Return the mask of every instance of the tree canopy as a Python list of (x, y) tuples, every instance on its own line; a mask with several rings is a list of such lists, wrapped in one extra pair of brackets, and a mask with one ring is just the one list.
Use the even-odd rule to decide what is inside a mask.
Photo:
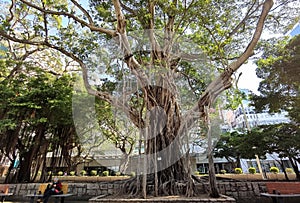
[(298, 76), (300, 73), (300, 69), (299, 65), (300, 61), (300, 34), (290, 39), (272, 39), (262, 43), (263, 56), (257, 62), (258, 65), (257, 72), (258, 77), (262, 79), (259, 86), (260, 95), (253, 97), (255, 108), (259, 111), (266, 109), (270, 112), (287, 111), (291, 119), (299, 125), (300, 120), (299, 113), (300, 106), (299, 93), (300, 84)]

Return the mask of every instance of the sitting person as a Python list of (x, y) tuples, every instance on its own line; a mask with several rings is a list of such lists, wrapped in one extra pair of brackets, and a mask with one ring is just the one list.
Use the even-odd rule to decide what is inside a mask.
[(62, 183), (58, 180), (59, 179), (55, 177), (53, 182), (52, 184), (48, 184), (48, 185), (44, 193), (43, 198), (43, 203), (47, 203), (49, 198), (50, 198), (51, 194), (52, 195), (62, 194), (63, 193), (62, 188)]

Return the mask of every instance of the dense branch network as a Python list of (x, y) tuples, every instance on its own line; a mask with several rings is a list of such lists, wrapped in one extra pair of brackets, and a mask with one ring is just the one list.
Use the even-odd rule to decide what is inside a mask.
[[(141, 64), (136, 60), (131, 50), (126, 31), (126, 20), (121, 8), (123, 8), (132, 13), (136, 13), (137, 12), (118, 1), (120, 0), (114, 0), (113, 2), (117, 24), (116, 30), (108, 29), (96, 26), (88, 11), (75, 1), (71, 1), (84, 15), (88, 20), (87, 22), (74, 14), (67, 12), (50, 10), (25, 0), (19, 0), (23, 3), (30, 7), (39, 11), (45, 15), (58, 15), (68, 17), (88, 28), (92, 31), (107, 34), (117, 40), (120, 45), (123, 52), (126, 63), (136, 77), (141, 87), (146, 87), (150, 84), (149, 80), (141, 68)], [(224, 90), (230, 87), (230, 77), (253, 53), (255, 47), (261, 35), (265, 19), (273, 4), (273, 0), (266, 0), (263, 5), (263, 9), (261, 14), (251, 41), (243, 54), (232, 63), (228, 67), (217, 79), (210, 84), (199, 100), (197, 106), (210, 105), (218, 94)], [(155, 34), (152, 30), (154, 27), (155, 6), (153, 2), (149, 2), (149, 11), (151, 15), (149, 19), (150, 31), (148, 33), (151, 44), (151, 49), (153, 53), (151, 61), (160, 60), (170, 61), (170, 55), (169, 55), (172, 44), (174, 28), (174, 23), (175, 14), (171, 12), (169, 13), (165, 31), (165, 45), (162, 49), (157, 40)], [(17, 38), (16, 36), (13, 36), (1, 29), (0, 34), (6, 38), (16, 42), (39, 46), (44, 46), (55, 49), (78, 62), (82, 68), (85, 85), (89, 93), (107, 101), (113, 103), (112, 97), (106, 93), (102, 93), (91, 88), (89, 84), (87, 73), (87, 69), (83, 61), (75, 55), (63, 48), (50, 43), (47, 38), (43, 41), (36, 41)], [(244, 17), (229, 34), (229, 37), (236, 33), (241, 26), (261, 5), (258, 5), (252, 10), (256, 2), (254, 2)], [(14, 2), (11, 4), (9, 21), (12, 21), (13, 17), (12, 9)], [(196, 106), (192, 111), (201, 112)], [(193, 1), (186, 9), (193, 5)], [(210, 98), (207, 100), (207, 94)], [(124, 110), (129, 108), (123, 107)], [(184, 19), (184, 14), (181, 18)], [(47, 34), (47, 27), (45, 27), (46, 31)], [(217, 88), (219, 90), (212, 90)], [(203, 102), (205, 100), (208, 102)], [(119, 103), (118, 105), (123, 105)]]

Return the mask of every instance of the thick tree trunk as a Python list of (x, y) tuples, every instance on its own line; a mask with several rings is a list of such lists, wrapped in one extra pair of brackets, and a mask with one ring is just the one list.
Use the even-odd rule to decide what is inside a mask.
[[(144, 163), (143, 166), (143, 181), (140, 181), (140, 176), (136, 179), (142, 183), (142, 196), (145, 197), (148, 195), (184, 195), (191, 196), (195, 195), (195, 188), (189, 171), (188, 156), (185, 154), (189, 151), (183, 151), (183, 147), (179, 133), (180, 124), (181, 124), (180, 112), (174, 96), (168, 91), (160, 87), (150, 87), (147, 91), (148, 96), (147, 99), (148, 103), (147, 108), (150, 113), (148, 116), (149, 125), (146, 130), (143, 131), (145, 140), (145, 156), (143, 156)], [(161, 108), (164, 111), (156, 110), (157, 107)], [(128, 184), (129, 187), (132, 187), (132, 184)], [(138, 190), (134, 189), (132, 190), (136, 191)]]
[(32, 150), (29, 150), (29, 151), (22, 154), (22, 156), (20, 156), (20, 160), (19, 169), (18, 177), (17, 179), (19, 183), (28, 182), (32, 181), (31, 180), (30, 178), (31, 172), (31, 164), (33, 160), (32, 156), (33, 154)]
[[(156, 98), (155, 104), (150, 98), (150, 105), (154, 104), (163, 107), (165, 117), (161, 117), (160, 112), (156, 112), (150, 114), (150, 118), (151, 125), (149, 129), (149, 136), (151, 136), (147, 143), (146, 154), (158, 155), (156, 159), (149, 163), (149, 168), (158, 169), (157, 174), (158, 195), (172, 195), (179, 194), (191, 196), (194, 194), (188, 186), (191, 179), (188, 172), (187, 156), (181, 152), (183, 147), (181, 142), (177, 141), (179, 134), (178, 135), (181, 122), (180, 111), (175, 99), (175, 96), (169, 91), (159, 87), (155, 87), (149, 91), (151, 98)], [(165, 156), (161, 156), (161, 152), (166, 150)], [(175, 154), (178, 154), (182, 157), (171, 157)], [(152, 108), (157, 106), (148, 106)]]
[[(45, 131), (44, 129), (45, 129), (43, 125), (41, 124), (42, 125), (38, 126), (36, 131), (31, 134), (36, 133), (32, 141), (33, 144), (29, 146), (29, 150), (25, 150), (25, 145), (23, 150), (21, 150), (20, 156), (20, 160), (18, 178), (18, 182), (22, 183), (23, 182), (30, 182), (32, 181), (31, 177), (31, 173), (33, 164), (33, 161), (38, 161), (38, 155), (40, 148), (41, 141), (44, 135)], [(38, 165), (40, 164), (38, 163), (37, 163)]]

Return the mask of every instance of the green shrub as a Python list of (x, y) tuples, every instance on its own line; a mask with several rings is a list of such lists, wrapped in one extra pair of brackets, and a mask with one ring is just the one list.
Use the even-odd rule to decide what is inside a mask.
[(116, 172), (115, 176), (116, 175), (117, 176), (121, 176), (121, 172)]
[(274, 173), (275, 174), (279, 173), (279, 169), (276, 167), (274, 166), (270, 168), (270, 172)]
[(50, 176), (52, 173), (52, 171), (49, 171), (46, 173)]
[(249, 167), (248, 172), (251, 174), (255, 174), (256, 172), (256, 168), (254, 167)]
[(223, 169), (221, 170), (220, 171), (221, 174), (226, 174), (228, 172), (224, 169)]
[(130, 175), (131, 176), (133, 177), (136, 176), (135, 172), (131, 172)]
[(109, 176), (109, 171), (103, 171), (102, 174), (104, 176)]
[(194, 174), (195, 175), (200, 175), (200, 172), (199, 171), (195, 171)]
[(70, 175), (73, 176), (75, 176), (75, 171), (70, 171)]
[(293, 173), (294, 172), (292, 168), (287, 168), (285, 169), (286, 173)]
[(96, 176), (97, 174), (97, 170), (91, 170), (90, 173), (91, 176)]
[(242, 174), (243, 172), (241, 168), (235, 168), (234, 170), (236, 174)]
[(84, 176), (88, 173), (84, 170), (81, 170), (80, 173), (80, 175)]
[(58, 171), (57, 174), (58, 176), (62, 176), (64, 174), (63, 171)]

